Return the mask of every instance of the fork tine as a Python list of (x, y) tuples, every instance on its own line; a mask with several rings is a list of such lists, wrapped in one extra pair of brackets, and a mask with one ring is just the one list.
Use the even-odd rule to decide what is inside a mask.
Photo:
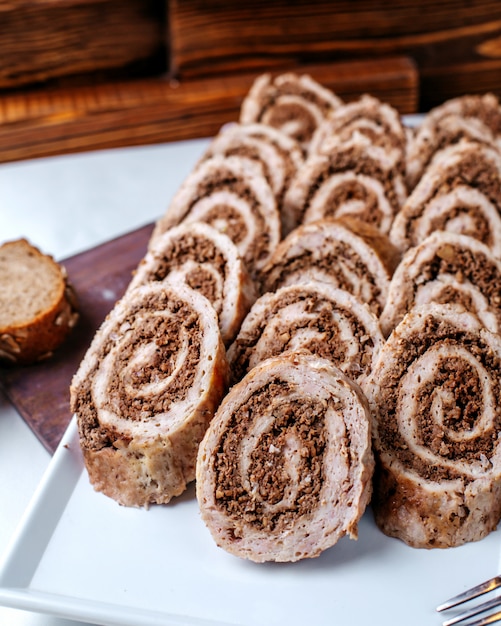
[(492, 578), (450, 599), (436, 608), (438, 612), (446, 610), (478, 597), (495, 589), (501, 586), (501, 576), (497, 576)]
[(469, 622), (466, 626), (488, 626), (497, 622), (501, 621), (501, 611), (490, 615), (482, 619), (473, 622)]
[[(443, 622), (443, 626), (452, 626), (467, 619), (501, 605), (501, 597), (498, 596), (481, 604), (479, 604)], [(485, 620), (490, 618), (493, 616), (489, 616), (480, 620), (480, 623), (490, 624), (493, 621), (487, 622)], [(497, 613), (497, 614), (501, 620), (501, 611)], [(479, 625), (479, 621), (473, 623)], [(469, 626), (472, 626), (471, 621)]]

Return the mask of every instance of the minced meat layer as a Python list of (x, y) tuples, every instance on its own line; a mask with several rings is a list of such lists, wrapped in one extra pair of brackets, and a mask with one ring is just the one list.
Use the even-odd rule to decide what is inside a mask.
[(480, 149), (465, 151), (464, 155), (458, 161), (451, 165), (442, 164), (442, 178), (437, 184), (430, 198), (446, 193), (457, 186), (464, 185), (477, 189), (487, 196), (495, 206), (501, 207), (501, 187), (499, 181), (499, 173), (496, 167), (485, 157)]
[[(488, 460), (495, 451), (501, 426), (501, 407), (497, 408), (490, 428), (470, 441), (455, 441), (447, 434), (446, 429), (459, 433), (470, 430), (479, 420), (483, 410), (481, 384), (475, 371), (463, 360), (456, 358), (442, 358), (431, 384), (421, 384), (416, 380), (416, 393), (418, 413), (415, 417), (417, 432), (415, 443), (424, 446), (437, 455), (451, 461), (458, 460), (463, 462)], [(497, 388), (501, 363), (481, 338), (459, 331), (449, 324), (428, 319), (421, 332), (402, 339), (399, 353), (395, 354), (394, 367), (380, 383), (381, 387), (378, 403), (384, 409), (377, 418), (381, 450), (389, 450), (406, 466), (425, 479), (438, 481), (453, 479), (463, 475), (449, 468), (440, 466), (415, 456), (398, 430), (399, 383), (412, 363), (434, 345), (451, 346), (459, 345), (469, 350), (486, 370), (492, 374), (493, 385)], [(444, 415), (444, 428), (433, 418), (430, 409), (437, 389), (445, 393), (442, 397), (453, 398), (452, 403), (443, 405)]]
[[(489, 221), (483, 213), (481, 206), (463, 205), (458, 205), (430, 220), (427, 235), (437, 231), (443, 231), (447, 230), (447, 222), (463, 216), (468, 217), (469, 226), (467, 230), (462, 230), (460, 233), (471, 236), (490, 247), (493, 243), (492, 232)], [(417, 245), (419, 242), (415, 240), (413, 233), (416, 227), (416, 222), (422, 219), (426, 214), (426, 205), (420, 205), (418, 208), (419, 212), (410, 219), (407, 226), (407, 232), (406, 236), (409, 238), (411, 245)]]
[(380, 209), (378, 199), (373, 190), (366, 187), (363, 183), (355, 180), (345, 181), (332, 190), (325, 204), (324, 217), (331, 218), (335, 218), (340, 208), (347, 203), (353, 201), (359, 201), (363, 202), (363, 209), (350, 213), (365, 222), (378, 227), (383, 218), (383, 214)]
[[(266, 123), (272, 126), (280, 129), (293, 119), (295, 124), (293, 136), (298, 142), (303, 143), (310, 141), (317, 127), (317, 122), (311, 112), (300, 103), (290, 102), (285, 103), (280, 103), (275, 108), (265, 111), (266, 117)], [(261, 120), (265, 117), (262, 115)]]
[[(261, 205), (247, 181), (236, 177), (230, 172), (221, 169), (221, 171), (213, 174), (210, 178), (205, 179), (199, 186), (193, 196), (192, 207), (200, 198), (209, 197), (217, 191), (226, 190), (235, 194), (246, 202), (249, 207), (249, 212), (256, 224), (256, 236), (249, 248), (245, 251), (244, 258), (251, 270), (255, 262), (268, 256), (269, 250), (270, 237), (262, 211), (266, 212), (269, 208)], [(213, 226), (220, 220), (226, 220), (224, 233), (237, 245), (244, 240), (247, 235), (247, 227), (239, 212), (231, 206), (215, 205), (209, 209), (202, 219)]]
[(321, 251), (305, 249), (298, 256), (291, 258), (285, 258), (283, 262), (275, 265), (271, 269), (265, 282), (266, 291), (275, 291), (286, 282), (287, 276), (300, 271), (315, 268), (325, 271), (326, 275), (331, 275), (333, 284), (355, 295), (359, 296), (359, 285), (353, 284), (340, 269), (343, 265), (349, 269), (348, 275), (356, 275), (365, 283), (370, 285), (371, 291), (371, 302), (366, 303), (378, 316), (381, 312), (381, 307), (378, 301), (381, 292), (375, 281), (371, 269), (349, 245), (339, 240), (327, 239), (323, 245)]
[(468, 281), (481, 292), (496, 311), (501, 319), (501, 276), (496, 263), (489, 259), (484, 254), (465, 248), (461, 248), (449, 243), (445, 243), (438, 247), (432, 260), (420, 268), (419, 281), (414, 280), (414, 291), (418, 289), (421, 284), (435, 280), (441, 275), (448, 274), (456, 277), (459, 282)]
[(211, 240), (206, 237), (195, 234), (183, 234), (178, 238), (171, 241), (169, 246), (162, 258), (157, 260), (155, 267), (145, 279), (149, 281), (162, 281), (168, 276), (170, 272), (182, 266), (190, 260), (200, 265), (192, 270), (185, 277), (186, 283), (192, 288), (200, 292), (213, 303), (221, 297), (218, 286), (212, 273), (199, 266), (203, 264), (212, 266), (217, 273), (222, 276), (224, 282), (231, 270), (223, 253)]
[[(347, 139), (353, 135), (354, 131), (359, 132), (368, 137), (374, 145), (380, 145), (384, 147), (396, 148), (403, 151), (404, 147), (404, 139), (403, 130), (401, 137), (394, 133), (392, 128), (386, 121), (379, 111), (372, 106), (369, 110), (365, 109), (354, 110), (343, 116), (337, 116), (331, 121), (330, 130), (332, 134), (338, 136), (342, 139)], [(378, 132), (369, 126), (360, 126), (358, 123), (366, 121), (375, 123), (381, 132)]]
[(185, 233), (177, 238), (172, 240), (162, 259), (158, 261), (155, 267), (155, 271), (148, 277), (148, 280), (161, 281), (173, 270), (189, 261), (194, 261), (200, 264), (207, 263), (213, 266), (219, 274), (224, 276), (228, 270), (226, 267), (227, 262), (225, 256), (218, 248), (213, 241), (202, 235)]
[[(261, 531), (278, 533), (292, 526), (297, 517), (307, 514), (318, 507), (318, 497), (324, 481), (324, 453), (326, 445), (324, 430), (324, 425), (327, 403), (306, 397), (301, 400), (289, 400), (288, 396), (291, 390), (289, 384), (279, 379), (275, 379), (257, 391), (235, 411), (221, 439), (217, 453), (214, 457), (214, 467), (216, 478), (216, 502), (235, 522), (235, 538), (240, 537), (239, 530), (243, 525), (250, 525)], [(241, 443), (257, 420), (269, 410), (270, 403), (276, 396), (284, 400), (274, 406), (274, 423), (269, 431), (262, 434), (251, 453), (248, 475), (244, 477), (240, 474), (241, 460)], [(282, 501), (292, 480), (294, 491), (298, 482), (287, 474), (284, 455), (288, 433), (301, 441), (300, 448), (295, 454), (295, 462), (300, 480), (296, 499), (292, 505), (280, 511), (269, 509), (267, 505), (276, 505)], [(242, 482), (245, 477), (250, 482), (251, 492), (246, 489)]]
[[(157, 348), (155, 354), (146, 367), (134, 374), (134, 381), (126, 381), (139, 389), (143, 384), (160, 381), (171, 373), (183, 331), (192, 339), (187, 357), (182, 367), (169, 385), (165, 393), (145, 398), (138, 396), (130, 396), (120, 375), (123, 368), (115, 360), (113, 373), (108, 391), (109, 397), (109, 409), (133, 421), (146, 421), (155, 420), (157, 414), (165, 412), (173, 404), (183, 399), (193, 383), (200, 358), (200, 346), (197, 339), (201, 331), (199, 318), (186, 303), (165, 297), (163, 303), (155, 302), (150, 303), (152, 311), (166, 309), (176, 315), (170, 316), (152, 316), (148, 318), (141, 316), (141, 323), (137, 323), (136, 315), (141, 313), (140, 309), (133, 310), (127, 320), (131, 326), (131, 330), (117, 340), (121, 346), (119, 356), (120, 362), (128, 363), (139, 345), (155, 341)], [(111, 446), (116, 439), (124, 439), (124, 433), (118, 432), (111, 426), (100, 425), (98, 412), (92, 397), (92, 384), (102, 361), (114, 345), (113, 340), (108, 339), (101, 351), (101, 357), (97, 360), (94, 370), (87, 378), (82, 388), (78, 390), (76, 406), (72, 407), (78, 416), (82, 447), (91, 450), (97, 450), (107, 446)], [(108, 333), (108, 337), (120, 333), (118, 324), (115, 333)]]
[[(288, 151), (284, 149), (277, 143), (264, 134), (256, 133), (248, 136), (248, 142), (254, 139), (272, 146), (275, 152), (280, 159), (282, 166), (284, 177), (284, 184), (282, 189), (276, 190), (277, 194), (277, 201), (280, 206), (286, 189), (296, 170), (290, 155)], [(269, 168), (269, 164), (262, 158), (262, 154), (257, 146), (246, 143), (244, 138), (241, 144), (233, 146), (226, 151), (226, 155), (231, 156), (233, 155), (250, 158), (259, 162), (263, 168), (265, 178), (273, 189), (273, 179)]]
[[(301, 302), (305, 315), (291, 321), (289, 325), (281, 328), (280, 334), (275, 334), (268, 346), (267, 357), (277, 356), (287, 350), (296, 333), (306, 329), (311, 329), (319, 333), (322, 337), (312, 338), (300, 347), (313, 354), (330, 360), (345, 370), (344, 365), (349, 368), (348, 374), (356, 378), (363, 372), (367, 373), (372, 361), (373, 340), (365, 328), (351, 310), (342, 308), (338, 304), (305, 290), (299, 288), (275, 301), (266, 314), (252, 329), (252, 333), (238, 338), (235, 343), (238, 356), (232, 364), (233, 373), (237, 380), (241, 379), (249, 369), (249, 362), (255, 347), (269, 323), (285, 308), (297, 302)], [(349, 323), (353, 338), (359, 347), (357, 358), (351, 363), (346, 363), (346, 345), (341, 336), (339, 326), (333, 318), (334, 309)], [(306, 316), (313, 313), (314, 317)]]
[(395, 174), (392, 170), (387, 171), (383, 170), (378, 161), (367, 155), (363, 147), (351, 147), (333, 151), (323, 159), (319, 160), (317, 169), (310, 177), (309, 188), (302, 207), (302, 216), (310, 205), (313, 197), (327, 180), (336, 174), (349, 171), (357, 175), (361, 174), (375, 179), (380, 182), (383, 187), (386, 197), (390, 205), (396, 213), (400, 208), (399, 202), (393, 182)]

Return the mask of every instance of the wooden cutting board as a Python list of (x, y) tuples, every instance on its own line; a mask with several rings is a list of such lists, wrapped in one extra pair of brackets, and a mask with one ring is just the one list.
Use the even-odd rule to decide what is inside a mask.
[(54, 453), (71, 418), (69, 402), (69, 384), (95, 332), (115, 303), (123, 294), (131, 278), (131, 273), (144, 256), (153, 225), (148, 225), (139, 229), (67, 259), (62, 262), (75, 289), (79, 300), (80, 316), (79, 322), (70, 336), (50, 360), (29, 367), (0, 368), (0, 383), (7, 396), (48, 451)]

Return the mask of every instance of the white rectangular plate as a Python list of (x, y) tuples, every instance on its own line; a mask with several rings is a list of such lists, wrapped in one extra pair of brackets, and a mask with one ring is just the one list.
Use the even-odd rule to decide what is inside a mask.
[(217, 548), (200, 518), (193, 488), (172, 503), (143, 510), (122, 507), (91, 488), (83, 465), (75, 423), (72, 421), (0, 567), (0, 604), (103, 625), (137, 626), (236, 625), (351, 625), (418, 626), (440, 624), (442, 620), (433, 607), (453, 595), (500, 572), (499, 530), (479, 542), (448, 550), (416, 550), (383, 535), (374, 524), (370, 510), (361, 521), (358, 542), (345, 538), (318, 558), (291, 564), (256, 564), (238, 559)]

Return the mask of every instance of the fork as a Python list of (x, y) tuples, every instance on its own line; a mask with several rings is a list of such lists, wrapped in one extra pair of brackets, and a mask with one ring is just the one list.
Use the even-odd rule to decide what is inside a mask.
[[(501, 574), (454, 597), (442, 604), (438, 606), (436, 610), (440, 612), (447, 610), (479, 597), (496, 589), (501, 586)], [(449, 626), (463, 622), (468, 619), (497, 607), (501, 606), (501, 597), (499, 595), (489, 600), (474, 606), (470, 609), (455, 615), (451, 618), (443, 622), (443, 626)], [(478, 620), (463, 625), (465, 626), (486, 626), (501, 621), (501, 610), (498, 611)]]

